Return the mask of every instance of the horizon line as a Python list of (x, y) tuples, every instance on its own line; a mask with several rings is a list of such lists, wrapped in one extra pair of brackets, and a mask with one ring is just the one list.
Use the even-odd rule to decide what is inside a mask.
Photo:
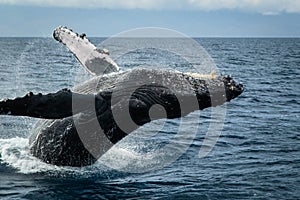
[[(265, 39), (263, 38), (270, 39), (282, 39), (286, 38), (289, 39), (295, 38), (295, 39), (299, 38), (300, 40), (300, 36), (190, 36), (186, 38), (222, 38), (235, 39), (233, 38), (240, 39), (248, 39), (246, 38), (253, 39)], [(0, 38), (54, 38), (51, 36), (0, 36)], [(86, 38), (109, 38), (113, 36), (111, 36), (89, 36)], [(152, 37), (155, 38), (185, 38), (183, 37)], [(123, 38), (152, 38), (150, 37), (120, 37)]]

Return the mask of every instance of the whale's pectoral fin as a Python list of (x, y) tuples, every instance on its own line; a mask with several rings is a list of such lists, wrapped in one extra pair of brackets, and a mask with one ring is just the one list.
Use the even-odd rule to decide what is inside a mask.
[(71, 30), (65, 27), (60, 26), (54, 30), (53, 37), (58, 41), (64, 44), (76, 57), (85, 69), (89, 72), (94, 75), (102, 75), (120, 70), (116, 63), (112, 60), (108, 54), (108, 51), (104, 50), (98, 50), (85, 36), (87, 35), (83, 34), (79, 35)]
[(29, 93), (23, 97), (19, 97), (14, 99), (8, 99), (0, 101), (0, 115), (28, 116), (31, 117), (49, 119), (59, 119), (71, 116), (80, 112), (82, 112), (88, 109), (96, 109), (92, 107), (95, 100), (95, 95), (90, 95), (74, 93), (67, 89), (63, 89), (55, 93), (50, 93), (45, 95)]

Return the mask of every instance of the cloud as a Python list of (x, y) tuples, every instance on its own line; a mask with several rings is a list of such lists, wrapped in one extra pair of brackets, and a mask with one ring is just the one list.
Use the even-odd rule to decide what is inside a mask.
[(31, 5), (40, 6), (63, 7), (90, 8), (97, 8), (120, 9), (134, 9), (157, 10), (201, 10), (205, 11), (222, 10), (235, 10), (257, 12), (267, 15), (271, 15), (278, 14), (283, 12), (290, 13), (300, 13), (300, 0), (42, 0), (0, 0), (0, 4), (13, 5)]

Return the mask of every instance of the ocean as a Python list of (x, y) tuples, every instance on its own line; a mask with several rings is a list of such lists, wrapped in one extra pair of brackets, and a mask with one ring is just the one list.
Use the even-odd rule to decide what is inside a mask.
[[(129, 163), (139, 169), (161, 163), (168, 159), (167, 151), (161, 158), (153, 156), (155, 152), (168, 144), (176, 134), (177, 127), (182, 122), (178, 119), (154, 121), (137, 130), (134, 135), (124, 139), (94, 165), (81, 168), (59, 167), (46, 164), (31, 156), (29, 152), (28, 139), (37, 120), (25, 117), (0, 116), (0, 199), (299, 199), (300, 193), (300, 38), (195, 38), (194, 40), (203, 46), (215, 63), (219, 74), (230, 75), (236, 80), (243, 83), (245, 90), (241, 96), (219, 107), (227, 111), (218, 140), (206, 157), (198, 157), (210, 124), (214, 120), (211, 116), (212, 108), (194, 112), (185, 117), (187, 125), (183, 127), (183, 132), (195, 131), (195, 135), (188, 147), (178, 158), (164, 166), (146, 171), (138, 171), (126, 170)], [(74, 56), (62, 45), (50, 38), (0, 38), (0, 99), (22, 96), (30, 91), (43, 93), (54, 92), (64, 88), (69, 88), (91, 77), (84, 70)], [(178, 55), (151, 48), (132, 51), (115, 60), (123, 70), (144, 66), (165, 66), (169, 69), (186, 71), (190, 65)], [(92, 38), (93, 43), (100, 44), (105, 38)], [(151, 159), (139, 162), (138, 158), (147, 157)], [(199, 58), (193, 55), (194, 61)], [(196, 52), (186, 52), (190, 55)]]

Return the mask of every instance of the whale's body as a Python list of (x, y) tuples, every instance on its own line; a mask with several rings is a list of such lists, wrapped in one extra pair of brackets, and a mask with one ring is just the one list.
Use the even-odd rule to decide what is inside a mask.
[[(47, 163), (62, 166), (83, 166), (92, 164), (116, 143), (141, 126), (155, 119), (166, 118), (172, 119), (182, 117), (196, 110), (201, 110), (208, 107), (220, 105), (235, 98), (243, 92), (243, 86), (237, 83), (230, 77), (219, 76), (203, 77), (192, 74), (166, 70), (138, 68), (118, 73), (119, 68), (109, 57), (106, 51), (100, 51), (90, 44), (88, 40), (64, 27), (58, 27), (54, 33), (54, 37), (68, 47), (87, 70), (97, 76), (75, 87), (72, 91), (64, 89), (55, 93), (43, 95), (39, 94), (35, 95), (31, 93), (23, 97), (0, 102), (0, 114), (26, 116), (42, 118), (35, 127), (30, 139), (30, 153)], [(150, 111), (155, 114), (150, 115)]]

